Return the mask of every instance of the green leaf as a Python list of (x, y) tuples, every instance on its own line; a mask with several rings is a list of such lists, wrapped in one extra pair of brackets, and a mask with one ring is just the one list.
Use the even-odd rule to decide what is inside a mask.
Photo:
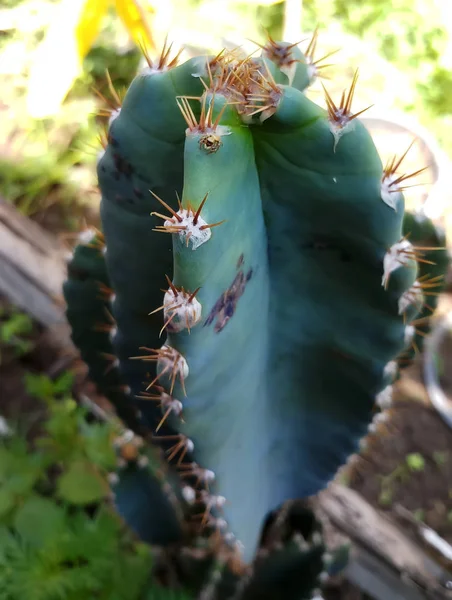
[(103, 423), (92, 423), (84, 428), (84, 449), (88, 460), (94, 464), (107, 470), (113, 470), (116, 466), (116, 455), (112, 443), (112, 427)]
[(0, 518), (4, 517), (14, 508), (15, 504), (15, 497), (13, 493), (8, 489), (0, 489)]
[(51, 500), (41, 497), (37, 495), (33, 495), (25, 502), (15, 515), (14, 524), (17, 531), (24, 541), (35, 547), (39, 547), (43, 545), (51, 539), (55, 538), (61, 531), (65, 525), (65, 513), (64, 509)]
[(70, 394), (74, 381), (74, 374), (68, 371), (62, 374), (58, 379), (53, 382), (53, 395), (61, 395)]
[(43, 473), (43, 464), (42, 457), (39, 453), (31, 454), (27, 454), (25, 441), (15, 438), (9, 448), (0, 447), (0, 484), (11, 493), (22, 495), (27, 494), (33, 487)]
[(89, 462), (80, 460), (71, 464), (66, 473), (59, 478), (58, 485), (58, 496), (62, 499), (72, 504), (81, 505), (90, 504), (101, 500), (109, 493), (109, 488), (106, 482)]

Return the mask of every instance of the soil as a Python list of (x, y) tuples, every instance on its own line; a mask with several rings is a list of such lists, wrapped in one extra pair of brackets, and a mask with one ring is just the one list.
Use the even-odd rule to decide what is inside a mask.
[[(26, 374), (37, 374), (46, 375), (52, 379), (56, 378), (65, 371), (70, 369), (74, 374), (73, 394), (77, 398), (82, 391), (94, 398), (105, 408), (106, 404), (94, 392), (94, 386), (86, 380), (86, 368), (74, 355), (64, 354), (54, 338), (49, 333), (36, 323), (32, 323), (32, 328), (30, 332), (19, 337), (30, 343), (30, 350), (19, 355), (14, 345), (0, 342), (0, 415), (5, 417), (13, 423), (20, 423), (31, 436), (38, 430), (39, 423), (44, 415), (44, 406), (28, 393), (26, 385)], [(10, 306), (6, 300), (0, 297), (0, 308), (9, 310)], [(8, 312), (0, 318), (0, 329), (3, 322), (7, 320)]]
[[(417, 357), (415, 363), (405, 371), (395, 389), (393, 406), (389, 412), (389, 419), (379, 425), (378, 429), (367, 437), (368, 445), (346, 475), (349, 486), (358, 492), (375, 507), (388, 515), (420, 542), (419, 525), (424, 524), (436, 531), (442, 538), (452, 545), (452, 431), (430, 403), (422, 379), (422, 357)], [(442, 369), (440, 380), (443, 391), (452, 399), (452, 346), (452, 339), (448, 338), (440, 349)], [(424, 543), (425, 550), (445, 567), (452, 570), (452, 562)], [(439, 311), (451, 310), (452, 294), (444, 294)], [(414, 463), (410, 469), (410, 458)]]

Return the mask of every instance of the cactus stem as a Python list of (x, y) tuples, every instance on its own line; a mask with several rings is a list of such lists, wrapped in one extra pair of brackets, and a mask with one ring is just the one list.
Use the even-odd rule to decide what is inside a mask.
[(404, 237), (388, 249), (384, 258), (384, 272), (382, 280), (382, 284), (386, 290), (389, 284), (390, 274), (401, 266), (406, 266), (411, 259), (419, 263), (432, 264), (434, 265), (435, 263), (424, 258), (422, 251), (436, 250), (436, 248), (413, 246), (408, 240), (406, 235)]

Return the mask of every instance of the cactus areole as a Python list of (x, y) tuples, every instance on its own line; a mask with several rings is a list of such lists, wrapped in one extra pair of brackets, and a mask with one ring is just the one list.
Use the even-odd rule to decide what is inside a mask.
[[(352, 106), (357, 74), (338, 104), (326, 93), (327, 111), (308, 99), (304, 90), (320, 73), (310, 47), (304, 56), (298, 47), (270, 40), (259, 58), (241, 57), (238, 52), (223, 52), (215, 57), (198, 57), (179, 65), (161, 59), (138, 75), (110, 119), (108, 134), (98, 166), (103, 234), (82, 243), (74, 256), (65, 290), (74, 338), (102, 391), (111, 397), (124, 421), (160, 447), (185, 504), (204, 506), (194, 524), (240, 552), (245, 565), (254, 557), (266, 516), (290, 499), (305, 498), (322, 490), (360, 444), (377, 409), (376, 398), (384, 390), (387, 397), (398, 369), (390, 368), (409, 345), (417, 313), (421, 310), (426, 282), (416, 285), (417, 265), (424, 255), (404, 234), (403, 178), (395, 174), (401, 163), (395, 160), (384, 169), (371, 138)], [(85, 260), (86, 278), (76, 277)], [(87, 266), (90, 260), (101, 269), (97, 274)], [(153, 512), (152, 497), (146, 509)]]

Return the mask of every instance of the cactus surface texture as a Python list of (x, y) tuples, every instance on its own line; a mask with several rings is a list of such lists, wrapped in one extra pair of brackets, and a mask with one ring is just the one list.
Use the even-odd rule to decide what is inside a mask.
[[(292, 499), (305, 499), (324, 489), (366, 434), (382, 394), (387, 394), (397, 374), (397, 360), (410, 344), (410, 324), (423, 309), (426, 283), (417, 284), (418, 265), (435, 240), (417, 249), (406, 234), (417, 221), (404, 222), (403, 177), (398, 177), (399, 159), (384, 168), (370, 136), (352, 107), (358, 73), (338, 102), (326, 92), (327, 111), (308, 99), (306, 89), (322, 72), (314, 56), (316, 34), (303, 55), (298, 47), (269, 39), (259, 58), (241, 56), (239, 51), (192, 59), (179, 65), (169, 59), (167, 50), (134, 79), (120, 109), (110, 117), (108, 140), (98, 163), (102, 229), (75, 251), (65, 289), (73, 335), (100, 390), (110, 398), (127, 426), (161, 449), (162, 462), (168, 462), (183, 525), (176, 537), (193, 549), (214, 548), (210, 583), (204, 583), (200, 598), (311, 598), (325, 564), (322, 536), (293, 525), (297, 519), (273, 519), (290, 531), (269, 536), (269, 515), (286, 510)], [(162, 527), (168, 521), (168, 544), (174, 542), (174, 528), (153, 469), (140, 474), (150, 482), (147, 497), (143, 481), (136, 511), (123, 508), (134, 498), (134, 484), (128, 475), (118, 483), (118, 506), (145, 539), (163, 546)]]

